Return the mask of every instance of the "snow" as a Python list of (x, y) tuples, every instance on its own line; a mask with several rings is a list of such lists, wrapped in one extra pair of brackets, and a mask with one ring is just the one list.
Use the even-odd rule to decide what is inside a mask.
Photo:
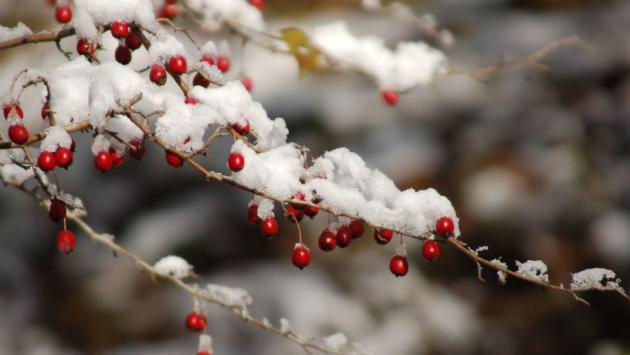
[(47, 133), (46, 137), (42, 141), (40, 146), (40, 150), (43, 151), (55, 152), (59, 147), (64, 147), (69, 148), (72, 143), (72, 139), (70, 135), (61, 127), (59, 125), (55, 125), (50, 127), (45, 130)]
[(346, 335), (340, 332), (339, 332), (323, 338), (322, 340), (324, 344), (326, 347), (335, 351), (341, 351), (348, 343), (348, 339)]
[[(171, 56), (180, 55), (186, 57), (186, 51), (183, 44), (174, 36), (165, 30), (161, 29), (154, 35), (148, 33), (146, 34), (147, 38), (151, 43), (151, 47), (149, 49), (149, 56), (155, 60), (168, 60)], [(187, 63), (193, 62), (187, 58)]]
[[(497, 272), (497, 276), (499, 280), (499, 282), (503, 285), (505, 285), (507, 281), (507, 275), (504, 271), (498, 270)], [(491, 263), (501, 267), (505, 269), (508, 269), (508, 265), (504, 262), (499, 259), (501, 258), (496, 258), (492, 260), (491, 259)]]
[(172, 276), (179, 279), (189, 276), (192, 272), (192, 266), (184, 259), (180, 257), (171, 255), (161, 258), (154, 266), (154, 268), (157, 273), (164, 276)]
[(212, 353), (213, 349), (212, 344), (212, 340), (211, 336), (206, 334), (203, 334), (199, 336), (199, 340), (198, 351), (201, 352), (205, 351), (211, 353)]
[(229, 306), (241, 307), (245, 307), (252, 304), (253, 300), (246, 290), (241, 288), (232, 288), (221, 285), (212, 284), (208, 284), (204, 291), (212, 298), (216, 299), (225, 304)]
[(589, 268), (572, 274), (572, 281), (569, 287), (573, 290), (587, 290), (591, 289), (604, 290), (616, 290), (621, 289), (620, 285), (621, 281), (612, 270), (601, 268)]
[(224, 23), (232, 23), (246, 28), (261, 31), (266, 27), (260, 10), (253, 6), (246, 0), (188, 0), (187, 5), (194, 11), (203, 15), (204, 22), (213, 30), (217, 30), (221, 28)]
[(20, 21), (15, 27), (11, 28), (0, 25), (0, 42), (6, 41), (25, 36), (31, 35), (32, 31), (25, 25)]
[(159, 25), (155, 18), (155, 14), (151, 0), (76, 0), (73, 19), (72, 23), (76, 30), (78, 37), (93, 40), (97, 40), (97, 27), (100, 25), (106, 25), (117, 20), (121, 20), (130, 23), (135, 23), (142, 27), (154, 32), (159, 29)]
[(549, 277), (547, 274), (547, 267), (545, 263), (540, 260), (528, 260), (524, 262), (515, 261), (516, 265), (518, 269), (516, 272), (524, 276), (544, 282), (549, 282)]
[(280, 330), (282, 334), (287, 334), (293, 332), (292, 327), (289, 321), (285, 318), (281, 318), (280, 321)]
[(34, 176), (34, 173), (32, 168), (25, 169), (20, 166), (16, 164), (6, 164), (1, 166), (0, 167), (0, 175), (5, 183), (9, 184), (20, 185), (26, 180)]
[(325, 54), (343, 67), (355, 68), (373, 77), (378, 83), (381, 88), (402, 91), (421, 85), (425, 85), (431, 82), (437, 72), (443, 68), (446, 62), (446, 57), (441, 51), (434, 49), (422, 42), (400, 42), (394, 50), (387, 48), (382, 38), (372, 36), (356, 37), (350, 32), (346, 23), (340, 21), (329, 24), (318, 26), (312, 32), (312, 42)]

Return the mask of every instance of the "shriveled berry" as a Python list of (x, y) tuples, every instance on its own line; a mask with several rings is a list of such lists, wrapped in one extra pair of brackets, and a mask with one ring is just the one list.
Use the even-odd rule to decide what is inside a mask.
[(302, 209), (298, 209), (296, 208), (292, 205), (291, 205), (286, 209), (287, 215), (287, 219), (292, 222), (296, 222), (295, 221), (299, 222), (303, 219), (304, 215), (304, 211)]
[(187, 63), (185, 58), (181, 55), (175, 55), (170, 58), (169, 63), (169, 70), (174, 74), (178, 75), (186, 73), (187, 69)]
[(126, 65), (130, 63), (132, 59), (132, 54), (131, 50), (127, 47), (123, 45), (119, 45), (116, 49), (115, 54), (115, 60), (121, 64)]
[(182, 166), (183, 164), (183, 160), (176, 154), (172, 152), (166, 150), (165, 154), (165, 158), (168, 164), (173, 167), (178, 168)]
[(328, 229), (325, 229), (320, 235), (318, 242), (318, 244), (321, 250), (327, 252), (334, 250), (337, 244), (336, 237), (336, 235)]
[(57, 234), (57, 238), (56, 242), (58, 250), (63, 253), (67, 254), (73, 251), (76, 245), (76, 236), (70, 231), (66, 230), (62, 230)]
[(351, 231), (353, 239), (361, 238), (364, 232), (364, 226), (362, 221), (357, 219), (354, 220), (353, 219), (349, 225), (349, 227)]
[(250, 133), (251, 128), (249, 123), (246, 119), (242, 121), (232, 125), (232, 127), (235, 131), (241, 135), (246, 135)]
[(157, 85), (161, 86), (165, 84), (167, 79), (166, 72), (166, 70), (164, 66), (158, 64), (154, 64), (151, 68), (150, 73), (150, 80)]
[(338, 228), (336, 236), (336, 242), (339, 247), (344, 248), (351, 244), (352, 238), (352, 234), (349, 227), (350, 226), (344, 225)]
[(446, 236), (454, 232), (454, 225), (453, 221), (450, 217), (444, 216), (439, 218), (436, 222), (435, 230), (437, 234), (441, 235)]
[(91, 57), (94, 55), (95, 49), (95, 44), (94, 42), (84, 38), (82, 38), (77, 41), (76, 49), (78, 54), (84, 56)]
[(210, 84), (210, 80), (206, 79), (201, 73), (198, 73), (194, 76), (193, 81), (193, 86), (201, 86), (205, 88), (207, 88)]
[(41, 170), (46, 171), (51, 171), (55, 168), (56, 164), (56, 160), (54, 154), (51, 152), (47, 151), (43, 151), (39, 153), (38, 162), (38, 166)]
[(129, 24), (124, 21), (114, 21), (111, 25), (110, 29), (112, 36), (119, 39), (121, 38), (125, 38), (129, 35), (130, 31), (130, 27)]
[(228, 157), (228, 165), (229, 169), (235, 172), (241, 171), (244, 168), (245, 164), (245, 160), (243, 156), (240, 152), (232, 152)]
[(309, 265), (311, 260), (311, 256), (310, 249), (306, 245), (302, 244), (296, 244), (293, 252), (292, 259), (293, 264), (297, 267), (301, 269)]
[(315, 217), (318, 213), (319, 211), (319, 207), (315, 206), (310, 206), (308, 205), (303, 208), (305, 214), (311, 218)]
[(63, 168), (67, 168), (68, 167), (72, 164), (73, 160), (73, 154), (71, 150), (69, 148), (65, 147), (59, 147), (54, 153), (56, 165)]
[(64, 4), (64, 5), (57, 6), (55, 13), (55, 17), (58, 22), (61, 23), (65, 24), (69, 23), (72, 19), (73, 15), (72, 10), (69, 6)]
[(102, 172), (105, 172), (111, 169), (113, 165), (113, 161), (111, 156), (108, 151), (101, 151), (96, 155), (95, 160), (95, 164), (96, 168)]
[(207, 327), (207, 322), (206, 317), (195, 312), (190, 312), (187, 317), (185, 324), (187, 329), (191, 331), (201, 332), (202, 331)]
[(405, 276), (407, 273), (409, 268), (407, 259), (405, 256), (397, 255), (390, 260), (389, 266), (391, 273), (395, 275), (396, 277)]
[(54, 222), (59, 222), (63, 220), (66, 216), (66, 206), (64, 202), (58, 199), (54, 198), (51, 201), (49, 211), (49, 215), (50, 219)]
[(399, 95), (396, 91), (390, 90), (386, 90), (382, 92), (383, 101), (384, 100), (388, 105), (392, 106), (396, 105), (398, 103)]
[(389, 229), (381, 228), (377, 231), (376, 230), (374, 235), (376, 240), (378, 244), (386, 244), (390, 242), (393, 237), (393, 231)]
[(132, 140), (130, 143), (131, 146), (129, 150), (129, 155), (133, 158), (137, 160), (139, 160), (143, 158), (146, 153), (146, 148), (144, 142), (141, 140)]
[(257, 213), (258, 213), (258, 205), (254, 204), (251, 204), (248, 208), (248, 221), (251, 223), (256, 224), (260, 222), (260, 218)]
[(217, 59), (217, 68), (224, 73), (230, 70), (231, 64), (229, 57), (228, 57), (224, 55), (220, 55)]
[(137, 32), (131, 30), (125, 40), (125, 45), (132, 50), (136, 50), (140, 48), (142, 46), (142, 42), (141, 38)]
[(441, 251), (439, 245), (436, 241), (432, 240), (429, 240), (424, 243), (422, 251), (423, 251), (423, 256), (427, 261), (431, 262), (437, 259), (441, 255)]
[(43, 120), (49, 119), (51, 115), (50, 111), (50, 107), (48, 102), (46, 102), (42, 107), (41, 112), (41, 116)]
[(8, 132), (10, 140), (14, 143), (20, 145), (27, 142), (29, 137), (29, 133), (27, 129), (24, 125), (20, 123), (17, 123), (10, 126)]
[(270, 237), (275, 236), (278, 232), (278, 224), (276, 219), (272, 216), (267, 216), (262, 222), (261, 227), (261, 231), (265, 236)]
[(112, 167), (117, 167), (123, 164), (124, 162), (124, 155), (119, 153), (115, 149), (111, 148), (108, 150), (112, 160)]
[(20, 105), (16, 102), (13, 102), (8, 104), (3, 107), (3, 112), (5, 119), (9, 118), (10, 115), (13, 111), (19, 118), (23, 119), (24, 115), (23, 111)]

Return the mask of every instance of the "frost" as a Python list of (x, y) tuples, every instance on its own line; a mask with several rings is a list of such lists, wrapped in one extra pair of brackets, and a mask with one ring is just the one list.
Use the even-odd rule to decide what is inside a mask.
[(221, 285), (209, 284), (206, 287), (205, 292), (211, 297), (215, 299), (219, 300), (219, 302), (227, 304), (229, 306), (235, 306), (244, 308), (252, 303), (252, 298), (245, 289), (239, 288), (232, 288)]
[(572, 274), (572, 281), (569, 287), (573, 290), (586, 290), (590, 289), (605, 290), (616, 290), (621, 289), (620, 285), (621, 281), (612, 270), (601, 268), (589, 268), (576, 273)]
[(0, 42), (6, 41), (25, 36), (31, 35), (32, 31), (25, 25), (20, 21), (15, 27), (11, 28), (0, 25)]
[[(499, 282), (503, 285), (505, 285), (507, 281), (507, 275), (504, 271), (498, 270), (497, 272), (497, 276), (499, 280)], [(491, 259), (491, 263), (495, 265), (499, 266), (505, 269), (508, 269), (508, 265), (504, 262), (499, 259), (501, 258), (496, 258), (492, 260)]]
[(539, 260), (528, 260), (522, 263), (518, 261), (515, 262), (518, 269), (517, 273), (530, 278), (536, 279), (543, 282), (548, 282), (549, 278), (547, 274), (547, 266), (543, 261)]
[(186, 277), (190, 275), (192, 271), (192, 266), (184, 259), (180, 257), (171, 255), (164, 257), (157, 262), (154, 266), (155, 271), (159, 274), (165, 276), (172, 276), (179, 279)]
[(348, 339), (346, 335), (340, 332), (339, 332), (323, 338), (322, 340), (326, 347), (335, 351), (341, 351), (348, 343)]

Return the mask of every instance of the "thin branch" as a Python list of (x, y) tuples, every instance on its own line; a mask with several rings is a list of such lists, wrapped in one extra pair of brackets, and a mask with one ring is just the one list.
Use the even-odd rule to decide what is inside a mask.
[(62, 39), (71, 36), (75, 34), (75, 29), (72, 27), (65, 27), (56, 31), (44, 31), (37, 33), (15, 38), (1, 42), (0, 43), (0, 50), (3, 50), (16, 47), (27, 44), (35, 43), (48, 42), (58, 42)]

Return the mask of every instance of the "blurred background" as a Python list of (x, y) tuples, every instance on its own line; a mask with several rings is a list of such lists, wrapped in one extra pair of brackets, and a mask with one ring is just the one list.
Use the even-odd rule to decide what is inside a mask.
[[(398, 107), (386, 107), (370, 81), (353, 75), (320, 74), (299, 79), (293, 59), (248, 46), (243, 51), (233, 46), (233, 79), (246, 72), (254, 81), (253, 97), (262, 102), (271, 117), (285, 117), (291, 140), (309, 146), (316, 155), (343, 145), (361, 154), (368, 164), (391, 176), (401, 189), (434, 187), (452, 200), (462, 222), (463, 239), (473, 245), (490, 245), (487, 257), (501, 256), (513, 268), (515, 260), (542, 259), (548, 263), (552, 282), (569, 284), (570, 272), (597, 266), (614, 269), (628, 287), (630, 274), (630, 4), (627, 0), (429, 0), (409, 3), (417, 14), (431, 13), (456, 36), (456, 45), (446, 52), (454, 67), (472, 69), (521, 58), (553, 41), (577, 34), (593, 47), (559, 49), (543, 61), (552, 70), (506, 69), (484, 83), (463, 75), (452, 75), (402, 96)], [(419, 244), (408, 243), (412, 270), (403, 278), (393, 278), (387, 267), (395, 247), (377, 247), (368, 234), (349, 248), (325, 254), (316, 248), (316, 239), (327, 222), (325, 215), (303, 224), (314, 262), (301, 272), (289, 262), (296, 235), (294, 227), (282, 220), (280, 235), (268, 242), (246, 218), (248, 194), (216, 183), (206, 183), (191, 169), (173, 169), (165, 164), (162, 151), (150, 146), (144, 161), (131, 161), (104, 175), (94, 170), (89, 135), (78, 136), (74, 166), (68, 171), (57, 171), (63, 189), (81, 197), (89, 210), (88, 222), (98, 231), (114, 234), (119, 242), (151, 263), (168, 254), (180, 255), (193, 264), (203, 281), (247, 288), (255, 301), (250, 313), (274, 322), (287, 317), (298, 331), (323, 337), (340, 330), (375, 354), (399, 355), (434, 354), (572, 354), (611, 355), (630, 354), (630, 305), (614, 294), (586, 294), (592, 306), (587, 308), (569, 296), (544, 290), (513, 280), (501, 288), (493, 272), (486, 270), (487, 283), (477, 281), (475, 264), (452, 249), (444, 248), (441, 260), (430, 265), (422, 260)], [(58, 228), (30, 198), (12, 189), (0, 188), (0, 355), (92, 354), (127, 355), (195, 354), (198, 337), (184, 329), (184, 318), (193, 305), (190, 296), (164, 283), (155, 283), (130, 262), (79, 234), (78, 250), (68, 256), (58, 254), (53, 241)], [(377, 34), (393, 45), (400, 40), (419, 40), (422, 36), (408, 24), (334, 1), (268, 0), (265, 14), (271, 30), (297, 24), (303, 28), (340, 19), (347, 20), (355, 34)], [(237, 319), (228, 311), (211, 305), (206, 309), (216, 354), (300, 354), (304, 351), (284, 338), (261, 331)], [(66, 61), (51, 43), (0, 51), (0, 92), (7, 93), (12, 76), (25, 67), (50, 68)], [(0, 24), (11, 27), (21, 20), (35, 31), (54, 28), (52, 7), (44, 0), (0, 0)], [(31, 131), (41, 128), (39, 91), (29, 90), (22, 101)], [(208, 160), (208, 165), (223, 172), (228, 141), (220, 143)], [(131, 64), (135, 69), (146, 66), (140, 53)], [(113, 50), (115, 43), (108, 34), (103, 45)], [(61, 45), (71, 51), (75, 40), (67, 38)]]

